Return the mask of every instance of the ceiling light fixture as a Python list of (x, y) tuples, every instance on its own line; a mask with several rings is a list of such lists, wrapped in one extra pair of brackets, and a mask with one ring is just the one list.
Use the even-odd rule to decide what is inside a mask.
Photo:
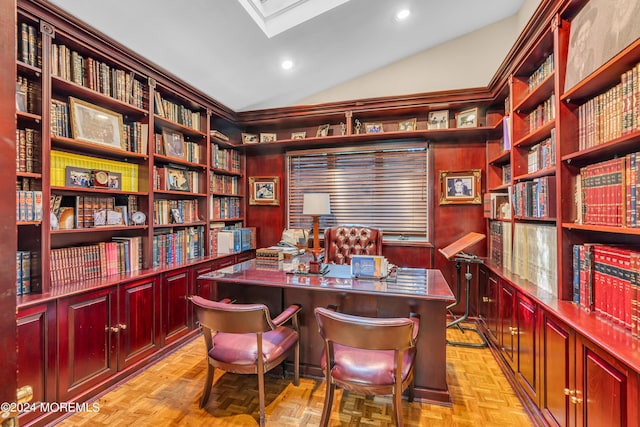
[(281, 65), (284, 70), (288, 70), (292, 68), (293, 66), (293, 61), (289, 60), (284, 60)]
[(409, 9), (404, 9), (397, 12), (395, 17), (397, 21), (402, 21), (406, 19), (407, 19), (410, 14), (411, 13)]

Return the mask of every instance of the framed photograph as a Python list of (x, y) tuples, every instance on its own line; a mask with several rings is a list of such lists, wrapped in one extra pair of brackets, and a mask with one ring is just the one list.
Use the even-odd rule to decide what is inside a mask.
[(415, 118), (399, 122), (398, 126), (398, 130), (401, 131), (415, 131), (416, 129), (417, 124), (417, 120), (418, 119)]
[(166, 128), (162, 128), (162, 134), (164, 153), (166, 156), (178, 158), (185, 159), (184, 141), (184, 137), (182, 133)]
[(369, 134), (374, 133), (382, 133), (383, 131), (383, 124), (381, 123), (364, 123), (365, 131), (365, 133)]
[(324, 137), (329, 136), (330, 124), (319, 125), (317, 132), (316, 137)]
[(16, 108), (18, 112), (27, 112), (27, 92), (25, 87), (26, 86), (16, 82)]
[(167, 189), (174, 191), (181, 191), (190, 192), (190, 186), (189, 179), (187, 174), (187, 170), (174, 168), (166, 167)]
[(474, 108), (466, 110), (456, 113), (456, 128), (468, 128), (477, 127), (478, 119), (478, 108)]
[(445, 129), (449, 128), (449, 110), (441, 110), (437, 111), (429, 111), (428, 116), (428, 120), (427, 124), (429, 130), (438, 129)]
[(110, 189), (117, 190), (121, 190), (122, 177), (121, 173), (112, 172), (108, 172), (108, 188)]
[(461, 171), (440, 171), (440, 204), (482, 204), (481, 195), (481, 169), (472, 169)]
[(171, 218), (173, 223), (178, 224), (183, 224), (184, 220), (182, 215), (179, 209), (175, 208), (171, 208)]
[(123, 134), (123, 119), (122, 115), (73, 97), (69, 98), (70, 105), (71, 125), (73, 138), (77, 140), (87, 142), (125, 149)]
[(300, 132), (292, 132), (291, 137), (292, 140), (306, 139), (306, 131), (302, 131)]
[(276, 142), (277, 138), (277, 137), (276, 133), (260, 133), (260, 141), (261, 143)]
[(92, 170), (67, 166), (65, 170), (66, 173), (65, 186), (70, 187), (81, 187), (88, 188), (93, 186), (93, 172)]
[(270, 177), (267, 176), (263, 177), (249, 177), (249, 205), (266, 205), (279, 206), (280, 202), (279, 191), (280, 193), (279, 177)]
[(257, 143), (259, 142), (258, 135), (254, 134), (244, 133), (241, 134), (242, 138), (242, 143), (245, 144), (250, 144)]

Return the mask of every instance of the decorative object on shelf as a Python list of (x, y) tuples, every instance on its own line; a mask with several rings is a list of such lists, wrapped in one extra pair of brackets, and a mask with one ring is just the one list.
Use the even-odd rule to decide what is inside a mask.
[(473, 108), (462, 111), (456, 113), (456, 128), (469, 128), (478, 126), (478, 108)]
[(116, 147), (121, 149), (125, 149), (124, 138), (123, 139), (124, 132), (123, 119), (122, 115), (73, 97), (69, 97), (70, 105), (72, 132), (73, 138), (81, 141)]
[(242, 138), (242, 143), (245, 144), (252, 144), (257, 143), (259, 142), (258, 135), (254, 134), (244, 133), (241, 134)]
[(65, 171), (66, 173), (65, 186), (70, 187), (81, 187), (88, 188), (93, 186), (93, 174), (91, 170), (87, 169), (66, 166)]
[(277, 136), (276, 133), (260, 133), (260, 142), (263, 143), (274, 142), (277, 140)]
[(179, 209), (175, 208), (171, 208), (171, 215), (173, 223), (178, 224), (183, 224), (184, 220), (182, 215)]
[(189, 178), (187, 174), (187, 170), (183, 169), (174, 168), (166, 167), (167, 181), (167, 189), (174, 191), (183, 191), (187, 192), (191, 191), (190, 185)]
[(345, 123), (344, 122), (340, 122), (341, 134), (342, 136), (346, 135), (347, 128)]
[(229, 141), (229, 137), (218, 130), (213, 129), (211, 130), (210, 131), (210, 137), (216, 138), (225, 141)]
[(480, 192), (481, 188), (481, 169), (472, 169), (461, 171), (440, 171), (440, 204), (482, 204)]
[(16, 82), (16, 110), (19, 112), (27, 112), (27, 91), (25, 85)]
[(418, 119), (415, 118), (411, 119), (399, 122), (398, 126), (398, 130), (401, 131), (415, 131), (416, 129), (417, 124), (417, 120)]
[(108, 188), (109, 182), (109, 172), (104, 170), (93, 170), (92, 172), (92, 176), (93, 178), (92, 183), (94, 188)]
[(50, 212), (50, 220), (49, 218), (50, 228), (52, 230), (58, 230), (59, 228), (59, 224), (58, 217), (52, 212)]
[(60, 212), (58, 220), (58, 230), (69, 230), (75, 228), (75, 208), (66, 206), (60, 208)]
[(166, 156), (178, 158), (185, 159), (184, 144), (184, 137), (182, 133), (167, 128), (163, 128), (162, 133), (164, 153)]
[(250, 194), (249, 201), (249, 205), (265, 205), (278, 206), (280, 205), (279, 194), (280, 190), (279, 183), (280, 178), (276, 176), (263, 176), (259, 177), (249, 177), (249, 190)]
[(108, 175), (108, 188), (110, 189), (117, 190), (121, 190), (122, 177), (122, 173), (113, 172), (109, 172)]
[(300, 132), (292, 132), (291, 137), (292, 140), (306, 139), (306, 131), (302, 131)]
[(144, 225), (146, 221), (146, 216), (143, 212), (139, 211), (136, 211), (132, 213), (131, 218), (133, 224), (136, 225)]
[(354, 121), (355, 125), (355, 134), (360, 134), (361, 132), (362, 124), (360, 120), (359, 119), (355, 119)]
[(330, 194), (324, 193), (307, 193), (303, 195), (303, 215), (309, 215), (313, 217), (313, 250), (312, 248), (313, 260), (309, 264), (309, 272), (313, 274), (318, 274), (320, 271), (321, 263), (319, 259), (321, 252), (319, 245), (319, 217), (323, 215), (328, 215), (331, 213), (330, 204)]
[(381, 133), (384, 131), (383, 128), (383, 124), (381, 123), (365, 123), (364, 125), (365, 129), (365, 133), (369, 134), (374, 133)]
[(428, 116), (428, 121), (427, 125), (429, 130), (440, 129), (449, 129), (449, 110), (439, 110), (437, 111), (429, 111)]
[(108, 209), (101, 209), (93, 213), (94, 226), (110, 226), (125, 225), (125, 221), (122, 212), (114, 210)]
[(317, 132), (316, 137), (325, 137), (329, 135), (330, 125), (330, 124), (319, 125)]

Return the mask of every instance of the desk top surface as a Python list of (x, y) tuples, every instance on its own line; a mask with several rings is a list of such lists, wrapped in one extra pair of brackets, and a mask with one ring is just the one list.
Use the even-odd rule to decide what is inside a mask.
[(328, 272), (323, 275), (303, 274), (291, 273), (292, 267), (291, 263), (282, 261), (278, 262), (261, 262), (254, 259), (198, 276), (199, 279), (255, 285), (294, 288), (304, 288), (312, 290), (361, 292), (360, 293), (406, 296), (411, 296), (422, 299), (454, 301), (454, 296), (450, 287), (444, 278), (440, 270), (409, 268), (398, 268), (396, 274), (384, 279), (376, 279), (354, 278), (350, 277), (350, 266), (328, 264)]

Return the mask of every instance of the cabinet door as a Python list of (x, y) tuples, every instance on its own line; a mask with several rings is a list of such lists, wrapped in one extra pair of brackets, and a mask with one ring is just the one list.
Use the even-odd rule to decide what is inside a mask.
[(503, 355), (514, 371), (517, 369), (516, 362), (516, 339), (517, 329), (514, 316), (515, 292), (511, 287), (500, 281), (500, 329), (500, 342)]
[(495, 276), (490, 275), (488, 279), (487, 286), (487, 329), (489, 333), (489, 338), (493, 340), (493, 342), (497, 344), (499, 340), (499, 301), (500, 289), (498, 281)]
[(119, 320), (118, 324), (119, 350), (118, 369), (120, 370), (154, 353), (160, 347), (159, 308), (159, 294), (156, 277), (138, 281), (119, 286)]
[(535, 403), (537, 402), (538, 378), (538, 365), (537, 330), (536, 326), (537, 314), (537, 308), (535, 304), (518, 292), (516, 298), (517, 334), (517, 368), (516, 377), (523, 388)]
[(190, 294), (189, 285), (189, 269), (179, 269), (166, 274), (163, 279), (162, 286), (162, 319), (163, 345), (173, 342), (186, 334), (189, 330), (190, 320), (189, 309), (190, 303), (187, 298)]
[(59, 381), (58, 398), (62, 401), (70, 400), (82, 392), (105, 380), (116, 372), (117, 368), (116, 342), (117, 334), (116, 329), (116, 292), (114, 288), (108, 288), (102, 290), (59, 300), (57, 317), (58, 321), (59, 337), (58, 347), (59, 355)]

